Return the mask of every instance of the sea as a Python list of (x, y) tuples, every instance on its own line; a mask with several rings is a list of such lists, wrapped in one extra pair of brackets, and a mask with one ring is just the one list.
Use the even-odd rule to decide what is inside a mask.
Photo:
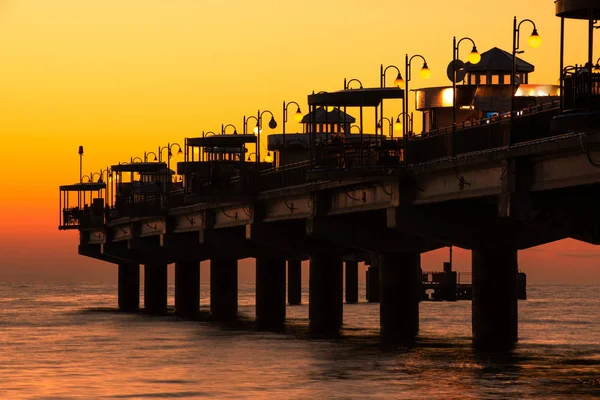
[[(379, 341), (379, 305), (364, 302), (364, 283), (360, 289), (363, 303), (344, 305), (344, 324), (341, 337), (333, 339), (313, 338), (308, 333), (308, 287), (304, 288), (303, 305), (288, 307), (286, 331), (277, 333), (261, 332), (254, 327), (254, 283), (239, 283), (240, 321), (225, 325), (201, 316), (209, 313), (209, 285), (201, 285), (201, 315), (197, 320), (184, 320), (172, 315), (155, 317), (117, 312), (116, 284), (94, 283), (48, 283), (14, 284), (3, 283), (0, 288), (0, 399), (191, 399), (200, 398), (233, 399), (247, 398), (268, 399), (588, 399), (600, 397), (600, 286), (528, 285), (528, 300), (519, 302), (519, 342), (512, 351), (498, 354), (480, 354), (471, 347), (471, 302), (422, 302), (420, 306), (420, 333), (417, 341), (411, 346), (389, 346)], [(170, 286), (169, 304), (173, 304), (173, 290)]]

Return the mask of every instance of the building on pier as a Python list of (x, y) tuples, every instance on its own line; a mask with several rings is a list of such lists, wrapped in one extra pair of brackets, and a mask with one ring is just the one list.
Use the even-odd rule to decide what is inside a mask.
[[(483, 121), (499, 119), (508, 116), (511, 108), (512, 87), (511, 82), (513, 58), (511, 53), (495, 47), (481, 54), (481, 61), (476, 64), (466, 63), (457, 75), (460, 85), (457, 85), (457, 123), (470, 125)], [(453, 86), (442, 86), (416, 89), (415, 104), (415, 110), (422, 112), (422, 134), (426, 135), (430, 132), (443, 128), (451, 127), (453, 123)], [(529, 84), (529, 76), (536, 69), (533, 65), (517, 57), (516, 62), (516, 75), (515, 110), (531, 109), (546, 104), (558, 104), (559, 100), (560, 86), (552, 84)], [(453, 78), (450, 71), (449, 78)]]

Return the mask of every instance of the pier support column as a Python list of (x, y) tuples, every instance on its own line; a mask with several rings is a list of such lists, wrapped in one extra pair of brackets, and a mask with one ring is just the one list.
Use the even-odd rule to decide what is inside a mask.
[(380, 320), (381, 336), (384, 341), (398, 341), (411, 340), (418, 334), (419, 322), (420, 282), (421, 277), (420, 262), (420, 253), (388, 253), (379, 255), (380, 289)]
[(287, 264), (288, 268), (288, 276), (287, 280), (288, 290), (288, 305), (297, 305), (301, 304), (302, 283), (301, 282), (302, 273), (301, 268), (301, 261), (297, 260), (288, 260)]
[[(367, 283), (366, 292), (367, 301), (371, 303), (378, 303), (380, 300), (380, 272), (379, 265), (370, 265), (366, 272)], [(377, 263), (377, 261), (374, 262)]]
[(200, 288), (200, 262), (177, 262), (175, 265), (175, 309), (178, 316), (195, 316), (199, 310)]
[(510, 347), (518, 338), (517, 279), (518, 268), (517, 259), (517, 250), (507, 249), (498, 250), (480, 249), (472, 249), (472, 277), (473, 289), (472, 312), (472, 328), (474, 344), (479, 347), (492, 347), (496, 349), (503, 347)]
[(261, 257), (256, 259), (256, 311), (257, 325), (259, 329), (279, 330), (283, 328), (285, 320), (286, 310), (286, 263), (284, 259), (274, 258), (265, 258)]
[(139, 311), (140, 285), (140, 268), (139, 264), (131, 263), (118, 264), (118, 306), (120, 311), (129, 312), (134, 312)]
[(219, 321), (232, 320), (237, 317), (238, 303), (238, 266), (237, 259), (233, 258), (221, 258), (217, 259), (211, 259), (210, 264), (210, 308), (212, 316)]
[(345, 295), (346, 303), (358, 303), (358, 262), (354, 261), (345, 261)]
[(146, 264), (144, 267), (144, 307), (146, 312), (150, 314), (163, 314), (167, 312), (167, 264)]
[(335, 335), (339, 334), (343, 319), (343, 265), (340, 257), (322, 254), (312, 256), (310, 260), (309, 293), (309, 322), (310, 330), (314, 333), (328, 335)]

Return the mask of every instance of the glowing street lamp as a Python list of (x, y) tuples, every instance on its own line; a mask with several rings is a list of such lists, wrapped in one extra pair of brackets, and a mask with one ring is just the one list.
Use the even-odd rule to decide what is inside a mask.
[(260, 135), (262, 132), (262, 119), (264, 114), (266, 113), (270, 114), (271, 118), (268, 124), (269, 128), (274, 129), (277, 127), (277, 123), (274, 117), (274, 115), (270, 110), (266, 110), (262, 111), (258, 110), (256, 118), (255, 116), (245, 117), (244, 115), (244, 134), (248, 133), (247, 132), (247, 124), (250, 119), (256, 119), (256, 125), (253, 132), (257, 135), (256, 154), (256, 161), (258, 165), (260, 161)]
[(162, 161), (162, 151), (166, 149), (167, 149), (167, 166), (169, 170), (170, 168), (170, 161), (173, 156), (172, 152), (172, 148), (176, 146), (177, 146), (178, 149), (177, 154), (179, 155), (183, 154), (183, 152), (181, 146), (177, 143), (167, 143), (167, 145), (162, 147), (159, 146), (158, 151), (158, 158), (159, 162)]
[(514, 104), (516, 89), (516, 55), (524, 53), (525, 51), (519, 50), (520, 34), (521, 24), (528, 22), (533, 25), (533, 30), (528, 41), (530, 47), (537, 48), (541, 46), (541, 38), (538, 33), (535, 23), (529, 19), (524, 19), (517, 24), (517, 18), (515, 15), (513, 25), (513, 42), (512, 61), (511, 84), (511, 104), (510, 108), (511, 128), (511, 132), (508, 137), (512, 136), (512, 124), (514, 113)]
[(400, 89), (404, 88), (404, 80), (402, 77), (400, 70), (397, 66), (393, 65), (390, 65), (384, 68), (382, 63), (380, 69), (380, 85), (381, 89), (386, 87), (385, 81), (386, 73), (389, 68), (394, 68), (397, 72), (397, 76), (394, 81), (394, 86), (400, 88)]
[(378, 122), (376, 126), (377, 130), (377, 134), (382, 136), (383, 137), (382, 127), (382, 123), (384, 120), (387, 121), (389, 134), (393, 136), (393, 126), (394, 126), (393, 122), (390, 118), (384, 117), (382, 117)]
[[(456, 130), (456, 118), (457, 106), (456, 102), (457, 98), (456, 82), (457, 78), (457, 66), (459, 59), (459, 46), (462, 41), (467, 40), (471, 42), (473, 46), (471, 52), (468, 57), (468, 61), (472, 64), (477, 64), (481, 61), (481, 56), (477, 50), (475, 42), (471, 38), (467, 37), (461, 38), (458, 43), (455, 36), (453, 39), (453, 64), (452, 62), (453, 77), (453, 137)], [(455, 151), (452, 147), (452, 153)]]
[(233, 130), (233, 135), (237, 135), (238, 133), (236, 128), (233, 124), (229, 124), (225, 125), (222, 124), (221, 131), (221, 135), (225, 135), (226, 133), (226, 129), (229, 127), (233, 127), (234, 131)]
[[(423, 62), (423, 64), (419, 74), (422, 79), (429, 79), (431, 76), (431, 72), (427, 64), (426, 59), (422, 55), (418, 54), (414, 55), (409, 58), (408, 54), (406, 54), (405, 59), (405, 63), (406, 73), (405, 71), (406, 81), (404, 91), (403, 107), (404, 107), (402, 114), (403, 116), (403, 123), (404, 127), (403, 134), (405, 153), (406, 154), (408, 136), (406, 116), (407, 118), (409, 111), (408, 95), (409, 97), (409, 83), (412, 79), (412, 60), (415, 58), (420, 58)], [(406, 156), (405, 159), (406, 162)]]

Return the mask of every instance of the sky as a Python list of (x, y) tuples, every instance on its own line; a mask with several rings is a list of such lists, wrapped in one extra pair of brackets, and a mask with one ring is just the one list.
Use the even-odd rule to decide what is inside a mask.
[[(246, 0), (0, 0), (0, 143), (7, 166), (0, 171), (0, 280), (116, 280), (116, 267), (77, 255), (77, 232), (58, 232), (58, 185), (77, 182), (79, 172), (78, 145), (85, 147), (84, 173), (96, 171), (164, 145), (220, 129), (221, 124), (234, 124), (241, 132), (243, 117), (269, 108), (281, 122), (281, 101), (296, 101), (307, 110), (306, 96), (314, 91), (343, 89), (343, 78), (359, 78), (366, 88), (379, 85), (379, 65), (402, 65), (405, 53), (425, 55), (432, 73), (431, 80), (423, 81), (414, 73), (411, 87), (449, 85), (444, 71), (451, 60), (452, 36), (474, 38), (480, 53), (495, 46), (511, 51), (513, 16), (533, 19), (544, 42), (539, 50), (526, 48), (522, 57), (537, 67), (529, 82), (557, 84), (559, 67), (559, 19), (555, 17), (553, 0), (504, 0), (501, 4), (460, 0), (399, 1), (389, 0), (306, 0), (300, 1)], [(534, 283), (600, 283), (599, 248), (567, 239), (519, 253), (520, 267)], [(567, 20), (566, 64), (585, 62), (586, 24)], [(422, 255), (423, 269), (440, 269), (447, 249)], [(470, 252), (457, 250), (454, 258), (458, 270), (470, 270)], [(240, 268), (242, 281), (253, 276), (247, 261)], [(291, 117), (287, 126), (288, 133), (302, 129)], [(400, 104), (385, 107), (392, 116), (400, 113)], [(523, 24), (522, 48), (532, 28)], [(459, 52), (464, 60), (471, 47), (466, 42)], [(395, 78), (389, 73), (389, 85)]]

